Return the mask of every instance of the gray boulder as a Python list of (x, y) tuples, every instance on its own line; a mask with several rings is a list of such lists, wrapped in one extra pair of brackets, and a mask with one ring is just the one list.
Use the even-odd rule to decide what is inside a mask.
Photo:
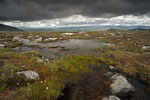
[(38, 45), (38, 43), (34, 41), (29, 41), (31, 40), (21, 38), (19, 41), (24, 43), (22, 44), (29, 46), (33, 46)]
[(111, 92), (114, 94), (122, 95), (126, 95), (127, 93), (135, 91), (135, 88), (129, 83), (125, 77), (119, 74), (116, 74), (111, 77), (111, 78), (113, 82), (110, 86)]
[(19, 41), (23, 43), (24, 45), (29, 46), (34, 46), (39, 44), (35, 41), (31, 41), (28, 39), (21, 38), (18, 36), (17, 36), (13, 38), (13, 41)]
[(20, 76), (22, 75), (27, 79), (36, 80), (34, 79), (39, 79), (39, 77), (38, 73), (37, 73), (33, 71), (29, 71), (31, 70), (27, 71), (17, 72), (15, 73)]
[(102, 100), (122, 100), (120, 99), (116, 96), (112, 95), (107, 97), (102, 98)]
[(6, 46), (4, 44), (0, 44), (0, 48), (4, 48)]

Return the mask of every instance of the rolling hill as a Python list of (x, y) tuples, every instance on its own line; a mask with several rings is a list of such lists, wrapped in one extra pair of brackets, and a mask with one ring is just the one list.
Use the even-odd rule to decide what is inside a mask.
[(1, 24), (0, 25), (0, 31), (22, 31), (22, 30), (15, 27), (5, 25)]

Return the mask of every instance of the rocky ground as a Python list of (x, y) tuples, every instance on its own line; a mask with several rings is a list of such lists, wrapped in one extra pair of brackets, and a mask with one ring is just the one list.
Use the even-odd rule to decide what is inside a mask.
[[(61, 100), (149, 100), (150, 96), (150, 86), (149, 88), (150, 80), (150, 31), (99, 31), (97, 32), (24, 32), (20, 33), (16, 32), (0, 32), (0, 100)], [(31, 47), (35, 49), (33, 50), (40, 49), (39, 50), (46, 48), (45, 43), (54, 43), (61, 40), (67, 40), (69, 39), (94, 39), (99, 40), (105, 42), (105, 45), (102, 47), (91, 48), (91, 51), (86, 54), (82, 53), (78, 54), (70, 54), (66, 56), (61, 57), (57, 57), (58, 55), (53, 59), (46, 58), (38, 52), (34, 51), (28, 51), (24, 52), (20, 51), (14, 51), (14, 48), (19, 48), (19, 50), (23, 47)], [(56, 55), (56, 49), (64, 50), (63, 52), (67, 51), (65, 47), (59, 46), (57, 47), (49, 48), (48, 50), (54, 51)], [(92, 51), (97, 53), (95, 55), (91, 55)]]

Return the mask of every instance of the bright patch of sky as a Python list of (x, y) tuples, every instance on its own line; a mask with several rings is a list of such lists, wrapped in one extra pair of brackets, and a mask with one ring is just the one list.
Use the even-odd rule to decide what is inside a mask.
[(75, 15), (65, 18), (55, 19), (47, 20), (43, 20), (27, 22), (16, 21), (0, 22), (1, 23), (7, 25), (13, 26), (16, 27), (24, 27), (39, 28), (44, 27), (42, 28), (55, 27), (70, 27), (87, 26), (150, 26), (150, 17), (146, 15), (138, 16), (128, 15), (124, 15), (116, 17), (110, 18), (92, 18), (80, 15)]

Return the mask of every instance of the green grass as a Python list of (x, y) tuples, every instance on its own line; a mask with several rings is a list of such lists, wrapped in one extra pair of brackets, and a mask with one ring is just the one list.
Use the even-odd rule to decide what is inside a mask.
[[(0, 72), (1, 75), (4, 74), (4, 76), (0, 78), (1, 83), (0, 88), (1, 92), (0, 95), (5, 95), (3, 94), (6, 90), (10, 95), (6, 96), (12, 98), (12, 94), (14, 99), (18, 99), (18, 95), (20, 99), (25, 98), (23, 99), (41, 100), (45, 99), (46, 100), (51, 99), (49, 100), (54, 100), (59, 96), (66, 83), (71, 82), (69, 83), (74, 83), (78, 79), (80, 74), (87, 72), (92, 72), (89, 68), (89, 67), (96, 66), (100, 66), (99, 60), (100, 59), (96, 57), (92, 57), (88, 55), (69, 55), (61, 59), (56, 60), (49, 62), (36, 62), (36, 59), (40, 57), (39, 53), (34, 51), (26, 52), (21, 52), (19, 53), (13, 52), (8, 49), (1, 49), (0, 52), (0, 58), (4, 60), (4, 64)], [(39, 74), (40, 78), (40, 80), (38, 80), (33, 83), (19, 77), (14, 76), (14, 73), (23, 70), (31, 70), (35, 71)], [(5, 96), (1, 96), (0, 100), (1, 99), (5, 99)], [(27, 84), (30, 82), (31, 86)], [(19, 85), (16, 84), (19, 83)], [(48, 89), (45, 88), (49, 87), (48, 88)], [(12, 83), (14, 84), (9, 84)]]
[[(100, 31), (98, 32), (86, 32), (82, 34), (77, 34), (70, 36), (62, 36), (61, 32), (30, 32), (14, 33), (12, 32), (10, 36), (6, 36), (6, 32), (1, 32), (0, 35), (1, 37), (5, 38), (8, 43), (4, 49), (0, 49), (0, 99), (5, 100), (12, 98), (15, 99), (44, 100), (55, 100), (60, 95), (62, 90), (68, 82), (71, 83), (75, 83), (78, 79), (81, 74), (88, 72), (92, 72), (91, 67), (99, 66), (103, 63), (114, 66), (116, 70), (138, 79), (145, 82), (145, 83), (150, 84), (150, 55), (149, 51), (142, 51), (142, 46), (146, 45), (146, 46), (150, 44), (150, 32), (140, 32), (138, 31), (132, 35), (133, 31), (119, 31), (122, 33), (118, 33), (117, 31), (110, 32), (106, 31)], [(12, 36), (19, 35), (23, 35), (24, 38), (27, 38), (31, 34), (34, 36), (38, 35), (44, 38), (54, 37), (54, 38), (58, 37), (62, 37), (62, 39), (96, 39), (110, 43), (115, 44), (114, 46), (107, 46), (99, 48), (92, 50), (100, 51), (100, 54), (94, 57), (89, 55), (68, 55), (63, 58), (54, 60), (49, 62), (37, 62), (37, 59), (41, 59), (41, 54), (35, 51), (23, 52), (12, 52), (10, 48), (15, 47), (22, 44), (15, 42), (10, 43)], [(31, 82), (20, 77), (13, 76), (16, 71), (21, 71), (23, 70), (31, 70), (36, 71), (39, 75), (41, 79)], [(116, 35), (112, 36), (112, 33)], [(88, 36), (84, 35), (88, 33)], [(15, 84), (19, 82), (19, 85)], [(1, 41), (2, 43), (5, 41)]]

